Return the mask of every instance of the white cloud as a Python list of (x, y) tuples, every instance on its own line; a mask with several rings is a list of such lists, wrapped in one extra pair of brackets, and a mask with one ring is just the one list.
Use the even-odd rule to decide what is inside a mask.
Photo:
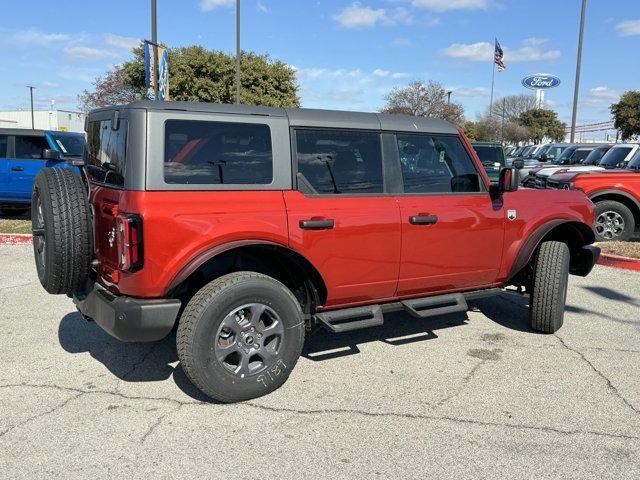
[(618, 23), (615, 28), (620, 36), (633, 36), (640, 35), (640, 20), (626, 20)]
[(114, 53), (101, 49), (84, 46), (76, 45), (77, 46), (72, 46), (65, 49), (65, 53), (72, 59), (100, 59), (110, 57), (117, 57)]
[(409, 74), (400, 72), (392, 72), (388, 70), (379, 69), (375, 69), (372, 73), (374, 76), (384, 78), (390, 78), (395, 79), (406, 78), (410, 76)]
[(133, 37), (120, 36), (112, 34), (105, 34), (105, 42), (109, 45), (119, 48), (130, 50), (139, 45), (141, 41), (140, 39)]
[(592, 97), (600, 99), (613, 100), (618, 100), (622, 93), (621, 91), (611, 88), (607, 86), (598, 86), (590, 89), (589, 94)]
[(479, 97), (488, 97), (490, 92), (488, 88), (484, 87), (445, 87), (446, 90), (453, 92), (453, 96), (460, 97), (476, 98)]
[[(561, 52), (557, 50), (550, 50), (542, 47), (546, 43), (546, 39), (531, 38), (523, 40), (521, 48), (514, 50), (504, 47), (505, 57), (505, 63), (511, 62), (538, 61), (553, 60), (561, 57)], [(461, 59), (472, 61), (490, 61), (494, 53), (494, 45), (488, 42), (476, 42), (478, 43), (466, 44), (456, 43), (448, 47), (444, 50), (444, 54), (450, 58)]]
[(363, 6), (360, 2), (355, 2), (338, 13), (331, 17), (343, 27), (348, 29), (369, 28), (373, 27), (379, 24), (387, 25), (408, 24), (412, 23), (412, 18), (410, 13), (406, 8), (400, 7), (390, 11), (383, 8), (375, 9), (368, 6)]
[(17, 43), (25, 45), (37, 45), (46, 46), (54, 43), (65, 42), (73, 40), (73, 36), (69, 34), (53, 33), (46, 33), (36, 29), (29, 29), (27, 30), (15, 33), (14, 40)]
[(445, 11), (460, 10), (483, 10), (487, 8), (487, 0), (412, 0), (412, 6), (419, 7), (441, 12)]
[(235, 5), (236, 1), (234, 0), (201, 0), (200, 5), (201, 10), (206, 12), (207, 11), (211, 11), (219, 7), (231, 7)]
[(258, 1), (256, 5), (256, 9), (260, 12), (264, 13), (268, 13), (269, 11), (268, 7), (261, 1), (259, 0)]

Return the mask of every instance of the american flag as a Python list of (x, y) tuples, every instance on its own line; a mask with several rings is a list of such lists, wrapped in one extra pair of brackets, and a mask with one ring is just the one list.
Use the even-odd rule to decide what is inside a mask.
[(505, 70), (506, 66), (504, 62), (504, 52), (496, 38), (495, 43), (494, 58), (494, 62), (498, 67), (498, 71), (501, 72)]

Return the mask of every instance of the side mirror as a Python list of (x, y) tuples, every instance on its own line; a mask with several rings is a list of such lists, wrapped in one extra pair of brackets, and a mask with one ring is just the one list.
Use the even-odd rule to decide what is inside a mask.
[(503, 168), (500, 172), (499, 176), (498, 185), (502, 192), (512, 192), (518, 190), (520, 176), (519, 172), (517, 168)]
[(519, 170), (523, 168), (524, 168), (524, 160), (522, 159), (517, 159), (512, 162), (512, 167)]
[(119, 129), (120, 125), (120, 114), (119, 110), (115, 110), (112, 117), (111, 122), (111, 130), (116, 131)]
[(49, 149), (43, 149), (42, 154), (42, 159), (48, 160), (59, 161), (61, 158), (60, 152), (55, 150)]

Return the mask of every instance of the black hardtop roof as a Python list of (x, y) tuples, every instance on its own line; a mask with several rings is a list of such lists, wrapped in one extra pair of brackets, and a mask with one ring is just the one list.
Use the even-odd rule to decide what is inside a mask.
[(400, 115), (346, 111), (299, 108), (286, 108), (198, 102), (186, 102), (178, 101), (162, 102), (145, 100), (130, 103), (126, 105), (107, 107), (91, 111), (96, 112), (117, 109), (142, 109), (154, 111), (182, 111), (186, 112), (251, 115), (273, 117), (287, 117), (291, 126), (308, 126), (336, 128), (379, 129), (389, 131), (408, 131), (453, 134), (457, 134), (458, 130), (453, 124), (441, 119)]

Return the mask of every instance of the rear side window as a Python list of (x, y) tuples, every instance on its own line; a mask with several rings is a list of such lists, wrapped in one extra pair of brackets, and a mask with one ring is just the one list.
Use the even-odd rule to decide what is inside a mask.
[(118, 131), (111, 128), (111, 120), (94, 121), (89, 123), (87, 134), (86, 158), (85, 162), (87, 175), (92, 181), (120, 187), (124, 186), (124, 178), (126, 162), (126, 150), (128, 123), (126, 119), (120, 119)]
[(273, 159), (270, 127), (263, 124), (177, 120), (168, 120), (165, 124), (164, 181), (170, 184), (204, 184), (208, 185), (223, 184), (270, 184), (273, 180)]
[(481, 191), (480, 178), (471, 158), (463, 146), (459, 138), (454, 136), (445, 136), (414, 134), (398, 134), (397, 139), (403, 178), (404, 193), (443, 193), (476, 192)]
[(4, 135), (0, 135), (0, 158), (6, 158), (7, 154), (8, 138), (8, 136)]
[[(313, 189), (310, 193), (329, 194), (368, 194), (383, 193), (383, 183), (381, 141), (379, 132), (301, 129), (296, 131), (296, 153), (298, 173), (303, 177), (303, 182)], [(299, 188), (303, 188), (299, 181)]]
[(19, 135), (15, 137), (15, 157), (19, 159), (41, 159), (43, 150), (50, 148), (50, 147), (47, 141), (44, 137), (36, 136), (23, 136)]
[(572, 163), (576, 164), (580, 163), (587, 158), (591, 150), (577, 150), (574, 154), (571, 160), (573, 162)]

